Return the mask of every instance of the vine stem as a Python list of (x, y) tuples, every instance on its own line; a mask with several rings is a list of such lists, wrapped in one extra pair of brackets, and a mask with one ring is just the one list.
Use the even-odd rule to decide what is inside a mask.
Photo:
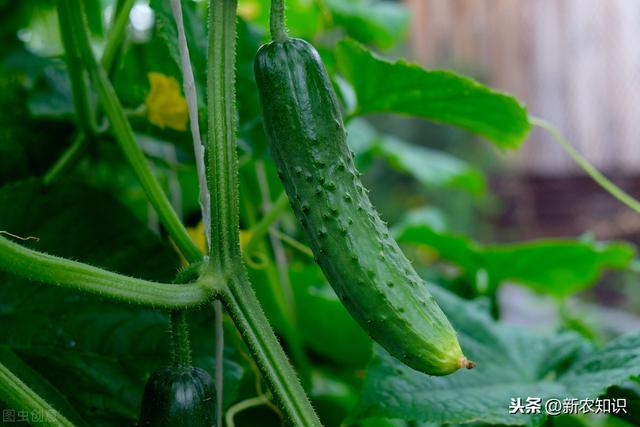
[(254, 407), (268, 404), (269, 402), (268, 398), (264, 395), (260, 395), (253, 398), (247, 399), (237, 403), (230, 408), (227, 413), (225, 419), (228, 427), (235, 427), (235, 423), (234, 419), (237, 414), (243, 411)]
[(273, 41), (280, 42), (286, 41), (288, 38), (287, 31), (285, 23), (285, 7), (284, 0), (271, 0), (270, 17), (270, 31)]
[(543, 119), (535, 117), (530, 117), (529, 120), (532, 125), (539, 127), (547, 131), (567, 154), (573, 159), (575, 163), (599, 185), (606, 191), (619, 201), (637, 213), (640, 213), (640, 202), (634, 198), (612, 182), (599, 171), (570, 144), (557, 128), (547, 121)]
[[(49, 169), (44, 175), (43, 179), (44, 185), (50, 185), (67, 172), (80, 160), (87, 151), (87, 147), (91, 139), (85, 130), (76, 135), (72, 143)], [(124, 0), (125, 2), (119, 9), (113, 26), (111, 30), (104, 50), (101, 59), (101, 63), (105, 69), (112, 70), (112, 66), (117, 52), (121, 47), (128, 23), (130, 11), (136, 0)], [(75, 73), (70, 71), (69, 75), (72, 85), (72, 91), (80, 85), (85, 85), (84, 78), (82, 73)], [(81, 105), (89, 105), (88, 97), (86, 95), (86, 88), (78, 95), (85, 98)], [(92, 120), (85, 123), (94, 123), (94, 116), (92, 115), (88, 118), (81, 119), (82, 123), (87, 119)], [(65, 52), (68, 50), (65, 45)]]
[(210, 261), (209, 268), (221, 272), (228, 280), (222, 295), (222, 300), (252, 354), (278, 402), (284, 410), (291, 425), (303, 427), (315, 427), (321, 425), (295, 373), (264, 314), (247, 278), (247, 273), (243, 265), (239, 242), (239, 216), (238, 165), (235, 135), (235, 80), (236, 0), (209, 0), (207, 99), (208, 107), (208, 180), (211, 197), (212, 222), (211, 227), (212, 243), (209, 250)]
[(65, 18), (68, 25), (61, 28), (61, 32), (70, 32), (75, 35), (84, 65), (90, 76), (106, 115), (110, 122), (117, 141), (160, 219), (177, 246), (187, 260), (193, 262), (201, 260), (202, 255), (199, 249), (191, 239), (186, 229), (177, 216), (158, 181), (153, 174), (142, 150), (137, 144), (131, 127), (115, 92), (104, 70), (98, 63), (95, 58), (88, 39), (82, 8), (83, 3), (73, 0), (58, 0), (58, 13)]
[(65, 50), (65, 60), (70, 81), (73, 101), (78, 129), (88, 137), (93, 136), (96, 132), (97, 127), (90, 104), (83, 66), (81, 45), (82, 41), (77, 33), (67, 30), (72, 26), (70, 14), (58, 14), (61, 39)]
[(307, 246), (288, 235), (287, 235), (280, 231), (276, 229), (270, 230), (270, 234), (279, 239), (293, 248), (297, 250), (308, 257), (313, 258), (314, 256), (312, 250)]
[(33, 280), (83, 291), (125, 302), (164, 308), (183, 308), (199, 306), (213, 298), (222, 286), (220, 279), (210, 274), (193, 283), (177, 286), (173, 284), (158, 283), (135, 278), (115, 273), (96, 267), (29, 249), (0, 236), (0, 269), (21, 277)]
[(53, 165), (49, 169), (42, 178), (45, 185), (48, 186), (52, 184), (72, 168), (80, 159), (87, 150), (88, 142), (88, 137), (83, 133), (79, 133), (75, 136), (71, 145), (67, 148)]
[(237, 0), (209, 0), (209, 37), (207, 87), (208, 119), (208, 155), (209, 171), (208, 180), (211, 197), (211, 244), (209, 251), (211, 263), (223, 270), (233, 270), (236, 263), (240, 259), (239, 230), (238, 182), (238, 170), (235, 134), (236, 129), (235, 118), (235, 54), (236, 32), (236, 12)]
[[(191, 350), (187, 323), (186, 312), (182, 310), (180, 311), (176, 310), (171, 312), (170, 320), (171, 326), (171, 335), (173, 346), (172, 352), (173, 364), (177, 367), (185, 367), (191, 365)], [(183, 285), (176, 285), (179, 287)]]
[(122, 46), (129, 20), (130, 12), (136, 1), (137, 0), (123, 0), (119, 8), (116, 8), (116, 14), (114, 22), (109, 32), (107, 41), (101, 57), (101, 64), (107, 72), (112, 72), (114, 61), (118, 53)]
[[(208, 249), (211, 245), (211, 218), (210, 195), (208, 188), (205, 161), (205, 151), (201, 141), (198, 113), (198, 100), (194, 74), (192, 68), (184, 24), (181, 0), (171, 0), (172, 13), (177, 27), (181, 66), (183, 77), (183, 87), (187, 101), (197, 173), (199, 182), (199, 199), (204, 227), (206, 244)], [(215, 359), (216, 412), (217, 416), (216, 425), (222, 427), (223, 397), (223, 379), (224, 335), (222, 309), (221, 301), (214, 301)]]
[(55, 427), (74, 427), (74, 424), (55, 409), (39, 396), (29, 387), (10, 371), (4, 364), (0, 363), (0, 399), (12, 408), (24, 411), (31, 413), (35, 412), (42, 420), (37, 423), (40, 425)]
[(223, 292), (222, 299), (249, 349), (270, 389), (286, 415), (290, 424), (297, 427), (321, 427), (320, 421), (312, 407), (291, 365), (272, 330), (247, 279), (242, 276), (229, 281)]

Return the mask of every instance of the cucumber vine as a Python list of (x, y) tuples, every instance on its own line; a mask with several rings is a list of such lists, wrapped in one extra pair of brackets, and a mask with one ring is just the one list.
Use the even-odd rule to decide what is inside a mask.
[[(259, 304), (248, 280), (239, 245), (238, 161), (236, 152), (235, 95), (235, 78), (236, 0), (211, 0), (209, 7), (209, 53), (207, 99), (209, 108), (208, 135), (206, 146), (208, 165), (207, 185), (212, 196), (210, 202), (212, 216), (207, 269), (194, 281), (179, 285), (146, 281), (28, 249), (0, 235), (0, 269), (33, 280), (96, 294), (116, 300), (171, 310), (198, 307), (209, 301), (220, 299), (238, 328), (289, 422), (297, 426), (321, 426), (320, 422)], [(97, 130), (94, 124), (96, 111), (89, 102), (84, 74), (88, 74), (110, 128), (153, 207), (182, 255), (191, 263), (202, 262), (203, 256), (181, 223), (149, 166), (140, 147), (136, 142), (131, 126), (109, 78), (122, 40), (129, 12), (134, 2), (129, 0), (121, 4), (101, 61), (96, 60), (89, 41), (82, 4), (72, 0), (57, 0), (63, 42), (67, 52), (75, 106), (79, 123), (79, 133), (73, 143), (45, 177), (45, 183), (51, 183), (74, 165)], [(0, 397), (18, 408), (38, 409), (49, 405), (6, 369), (0, 365)], [(172, 322), (175, 336), (174, 363), (181, 366), (189, 364), (190, 356), (183, 311), (173, 311)], [(263, 224), (269, 224), (285, 204), (282, 197), (273, 212)], [(59, 414), (53, 425), (72, 426), (70, 422)]]

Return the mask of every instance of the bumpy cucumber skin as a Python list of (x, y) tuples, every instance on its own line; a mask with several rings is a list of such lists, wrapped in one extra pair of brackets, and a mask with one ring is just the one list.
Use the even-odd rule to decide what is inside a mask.
[(209, 374), (201, 368), (189, 366), (185, 367), (169, 367), (160, 369), (154, 372), (146, 383), (143, 395), (139, 427), (215, 427), (216, 420), (215, 413), (215, 387)]
[(283, 42), (272, 42), (261, 47), (255, 60), (255, 73), (261, 100), (267, 139), (280, 176), (298, 220), (302, 225), (318, 264), (341, 300), (351, 314), (370, 335), (390, 353), (410, 367), (431, 375), (446, 375), (467, 364), (453, 328), (393, 238), (370, 202), (354, 165), (353, 156), (346, 143), (346, 133), (336, 95), (317, 51), (308, 43), (299, 39), (289, 39)]

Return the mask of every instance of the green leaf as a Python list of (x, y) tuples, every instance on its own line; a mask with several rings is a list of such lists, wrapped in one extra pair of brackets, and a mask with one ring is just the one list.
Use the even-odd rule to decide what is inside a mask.
[[(0, 272), (0, 325), (12, 325), (0, 333), (0, 345), (12, 350), (62, 394), (90, 426), (115, 426), (132, 425), (136, 420), (144, 382), (152, 371), (169, 362), (168, 316), (163, 312), (122, 304), (48, 285), (37, 284)], [(122, 273), (153, 280), (171, 281), (180, 266), (177, 257), (171, 246), (154, 235), (121, 204), (105, 193), (75, 182), (66, 182), (46, 189), (36, 181), (24, 181), (0, 188), (0, 229), (24, 237), (33, 236), (40, 240), (27, 240), (21, 244), (46, 252), (82, 261)], [(193, 342), (212, 341), (213, 310), (208, 310), (192, 330)], [(232, 360), (226, 361), (225, 381), (231, 391), (236, 388), (244, 368)], [(202, 361), (214, 352), (209, 348), (195, 347), (194, 360)], [(236, 343), (234, 334), (229, 334), (228, 344)], [(203, 368), (212, 370), (213, 364), (209, 361)], [(25, 377), (24, 381), (31, 386), (34, 382)]]
[(401, 225), (396, 228), (396, 236), (399, 242), (427, 246), (433, 249), (441, 259), (451, 262), (460, 267), (467, 276), (473, 278), (481, 275), (487, 278), (489, 287), (493, 288), (506, 281), (513, 281), (529, 287), (537, 291), (559, 297), (563, 297), (587, 288), (595, 282), (605, 268), (622, 269), (628, 266), (635, 254), (635, 248), (628, 243), (620, 242), (610, 242), (606, 243), (583, 240), (561, 239), (544, 239), (522, 243), (482, 245), (465, 236), (436, 230), (425, 224), (413, 224)]
[(425, 187), (455, 188), (463, 190), (473, 195), (480, 195), (484, 193), (485, 183), (483, 173), (467, 163), (444, 152), (422, 147), (408, 143), (389, 135), (385, 135), (379, 141), (377, 149), (392, 166), (415, 177)]
[(545, 401), (551, 398), (593, 399), (603, 394), (610, 386), (621, 383), (632, 376), (640, 374), (640, 334), (631, 334), (620, 338), (597, 350), (576, 334), (567, 333), (545, 336), (496, 322), (474, 304), (433, 285), (432, 292), (458, 332), (461, 345), (466, 355), (478, 364), (472, 371), (459, 371), (446, 377), (432, 377), (410, 369), (378, 347), (366, 378), (362, 398), (357, 412), (360, 417), (379, 416), (442, 423), (457, 423), (478, 422), (496, 424), (540, 425), (543, 415), (509, 414), (509, 405), (512, 398), (540, 397)]
[(387, 1), (353, 0), (348, 1), (340, 0), (323, 0), (324, 4), (328, 7), (331, 12), (334, 26), (342, 27), (349, 36), (365, 44), (372, 44), (380, 48), (388, 48), (392, 47), (405, 38), (408, 29), (409, 19), (409, 10), (398, 3)]
[(336, 52), (338, 67), (342, 75), (353, 85), (358, 101), (356, 111), (349, 112), (351, 116), (372, 113), (397, 113), (425, 118), (435, 122), (453, 125), (487, 138), (501, 148), (517, 148), (527, 135), (530, 128), (526, 110), (514, 97), (493, 90), (469, 78), (461, 76), (449, 71), (428, 71), (417, 65), (401, 60), (393, 62), (380, 58), (360, 44), (350, 39), (345, 39), (338, 44)]
[(307, 265), (303, 266), (291, 266), (290, 275), (296, 302), (298, 327), (305, 340), (305, 344), (315, 352), (344, 366), (353, 367), (363, 367), (368, 361), (371, 355), (372, 341), (347, 311), (316, 265)]
[(485, 180), (482, 172), (468, 163), (444, 152), (406, 142), (394, 136), (386, 134), (380, 134), (371, 126), (361, 119), (354, 119), (348, 125), (348, 142), (351, 148), (360, 156), (375, 156), (383, 158), (391, 166), (395, 169), (413, 177), (426, 188), (453, 188), (461, 190), (473, 195), (480, 195), (484, 193), (485, 187)]

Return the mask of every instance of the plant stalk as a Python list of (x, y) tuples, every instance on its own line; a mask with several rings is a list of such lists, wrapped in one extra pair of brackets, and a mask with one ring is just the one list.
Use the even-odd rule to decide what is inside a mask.
[(116, 15), (112, 26), (109, 32), (107, 41), (100, 61), (102, 66), (109, 74), (113, 74), (114, 65), (114, 61), (122, 47), (125, 36), (131, 10), (137, 0), (123, 0), (115, 11)]
[(270, 33), (273, 41), (280, 42), (286, 41), (288, 38), (287, 31), (285, 23), (285, 9), (284, 0), (271, 0), (270, 17)]
[(42, 420), (38, 422), (38, 425), (57, 427), (74, 427), (74, 424), (55, 409), (10, 371), (4, 364), (0, 363), (0, 400), (7, 404), (11, 409), (37, 414)]
[(249, 348), (268, 384), (292, 425), (303, 427), (315, 427), (321, 424), (296, 376), (294, 371), (270, 326), (249, 283), (242, 259), (239, 242), (239, 213), (238, 166), (235, 135), (235, 78), (236, 0), (209, 0), (209, 36), (207, 93), (208, 113), (208, 182), (211, 195), (211, 245), (209, 250), (210, 260), (209, 268), (222, 272), (229, 282), (223, 291), (222, 300)]
[(297, 427), (317, 427), (321, 426), (320, 420), (311, 405), (291, 365), (271, 328), (247, 279), (243, 278), (232, 278), (223, 291), (222, 300), (248, 347), (277, 402), (286, 415), (290, 424)]
[(58, 0), (58, 12), (65, 17), (69, 25), (60, 31), (70, 31), (75, 35), (83, 62), (90, 76), (106, 115), (110, 122), (114, 133), (119, 144), (151, 203), (163, 224), (179, 249), (189, 262), (194, 262), (202, 259), (202, 254), (191, 238), (172, 207), (160, 184), (153, 174), (142, 150), (137, 144), (131, 127), (115, 92), (103, 68), (99, 65), (94, 56), (87, 35), (82, 9), (82, 2), (71, 0)]
[(156, 283), (119, 274), (86, 264), (32, 250), (15, 243), (0, 235), (0, 269), (21, 277), (36, 281), (57, 285), (125, 302), (171, 309), (193, 307), (201, 305), (214, 298), (222, 286), (219, 279), (209, 275), (202, 278), (196, 282), (178, 286), (173, 284)]
[[(179, 367), (183, 367), (190, 366), (192, 362), (191, 357), (191, 351), (186, 314), (185, 310), (172, 310), (170, 319), (171, 325), (171, 333), (173, 346), (172, 353), (174, 366)], [(176, 286), (180, 287), (183, 285), (178, 285)]]
[(554, 139), (567, 154), (573, 159), (575, 163), (599, 185), (606, 191), (619, 201), (637, 213), (640, 213), (640, 202), (634, 198), (612, 182), (599, 171), (571, 145), (555, 127), (550, 123), (543, 119), (535, 117), (529, 117), (529, 120), (532, 125), (537, 126), (549, 132)]

